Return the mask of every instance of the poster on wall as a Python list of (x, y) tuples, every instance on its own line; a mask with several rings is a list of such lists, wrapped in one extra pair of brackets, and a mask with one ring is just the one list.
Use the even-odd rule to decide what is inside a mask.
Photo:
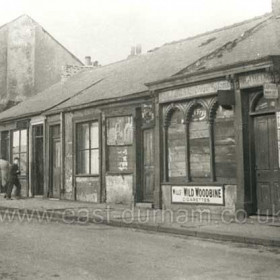
[(221, 186), (172, 186), (172, 203), (176, 203), (197, 204), (207, 204), (220, 205), (224, 205), (224, 188)]
[(133, 143), (133, 120), (131, 116), (123, 116), (125, 117), (120, 117), (108, 118), (107, 121), (107, 145), (132, 145)]

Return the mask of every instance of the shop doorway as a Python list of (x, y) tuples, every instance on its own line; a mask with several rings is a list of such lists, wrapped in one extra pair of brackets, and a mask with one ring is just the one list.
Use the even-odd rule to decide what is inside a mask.
[(142, 202), (152, 203), (154, 199), (154, 145), (153, 128), (143, 129), (143, 140), (142, 171), (142, 187), (143, 185), (142, 191), (143, 189), (142, 196)]
[(60, 125), (50, 126), (50, 180), (49, 197), (52, 198), (60, 198), (61, 178), (61, 148), (60, 129)]
[(267, 100), (262, 96), (257, 103), (254, 110), (253, 122), (254, 138), (254, 148), (255, 170), (256, 199), (257, 207), (257, 214), (264, 215), (272, 215), (280, 209), (280, 195), (279, 180), (280, 176), (279, 165), (278, 142), (277, 129), (277, 125), (275, 109), (275, 101)]
[(40, 196), (44, 194), (44, 151), (43, 142), (44, 144), (43, 137), (43, 125), (36, 125), (32, 127), (32, 144), (33, 142), (32, 149), (32, 194), (33, 196), (40, 195)]

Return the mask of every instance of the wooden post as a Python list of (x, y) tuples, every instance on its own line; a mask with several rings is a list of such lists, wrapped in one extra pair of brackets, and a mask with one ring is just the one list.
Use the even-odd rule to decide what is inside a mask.
[(189, 182), (191, 181), (190, 166), (190, 149), (189, 132), (189, 122), (187, 119), (185, 126), (186, 143), (185, 157), (186, 165), (186, 178), (187, 182)]
[[(154, 154), (155, 160), (154, 164), (155, 168), (154, 179), (155, 184), (154, 199), (154, 207), (157, 208), (161, 208), (162, 206), (161, 191), (161, 166), (162, 158), (164, 163), (166, 161), (166, 157), (165, 152), (163, 156), (162, 157), (161, 150), (162, 152), (161, 133), (161, 108), (158, 101), (158, 96), (155, 96), (155, 117), (154, 138)], [(166, 165), (164, 168), (164, 174), (166, 174)], [(165, 150), (166, 144), (165, 142), (164, 146), (164, 150)], [(166, 177), (164, 180), (166, 181)]]
[(245, 206), (245, 185), (244, 162), (244, 147), (243, 143), (244, 133), (243, 114), (242, 109), (242, 99), (241, 92), (239, 88), (239, 84), (237, 78), (235, 77), (234, 76), (233, 81), (235, 96), (235, 109), (234, 107), (235, 115), (235, 126), (236, 148), (236, 159), (238, 164), (237, 165), (237, 193), (236, 210), (244, 210)]
[(210, 163), (211, 177), (211, 181), (214, 182), (216, 181), (215, 166), (215, 154), (214, 137), (214, 121), (215, 120), (211, 119), (209, 121), (209, 135), (210, 153)]
[(61, 145), (61, 175), (60, 173), (61, 179), (60, 198), (61, 200), (61, 196), (65, 194), (65, 117), (63, 112), (61, 112), (60, 115), (60, 123), (61, 127), (60, 131)]

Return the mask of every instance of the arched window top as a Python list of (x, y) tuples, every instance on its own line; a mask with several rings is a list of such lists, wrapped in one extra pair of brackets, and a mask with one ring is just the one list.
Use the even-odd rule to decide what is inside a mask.
[(264, 112), (270, 111), (274, 111), (276, 107), (276, 101), (273, 99), (266, 99), (262, 94), (256, 101), (253, 108), (253, 112), (259, 113)]
[(180, 124), (184, 124), (184, 117), (183, 112), (182, 112), (178, 109), (177, 109), (173, 111), (170, 116), (169, 122), (169, 126), (172, 126)]
[(197, 104), (192, 108), (190, 116), (190, 120), (194, 122), (198, 122), (201, 121), (206, 120), (207, 116), (207, 112), (205, 106), (204, 108), (201, 104)]

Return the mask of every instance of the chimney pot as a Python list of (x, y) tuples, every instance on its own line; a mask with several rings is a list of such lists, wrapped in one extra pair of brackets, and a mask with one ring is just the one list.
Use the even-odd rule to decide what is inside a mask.
[(133, 46), (132, 45), (131, 50), (130, 56), (135, 56), (136, 52), (136, 48)]
[(142, 48), (141, 44), (137, 44), (136, 49), (136, 55), (140, 55), (142, 52)]
[(272, 11), (274, 16), (276, 17), (280, 16), (280, 0), (272, 0)]
[(92, 66), (91, 56), (86, 56), (85, 59), (85, 65), (88, 66)]

